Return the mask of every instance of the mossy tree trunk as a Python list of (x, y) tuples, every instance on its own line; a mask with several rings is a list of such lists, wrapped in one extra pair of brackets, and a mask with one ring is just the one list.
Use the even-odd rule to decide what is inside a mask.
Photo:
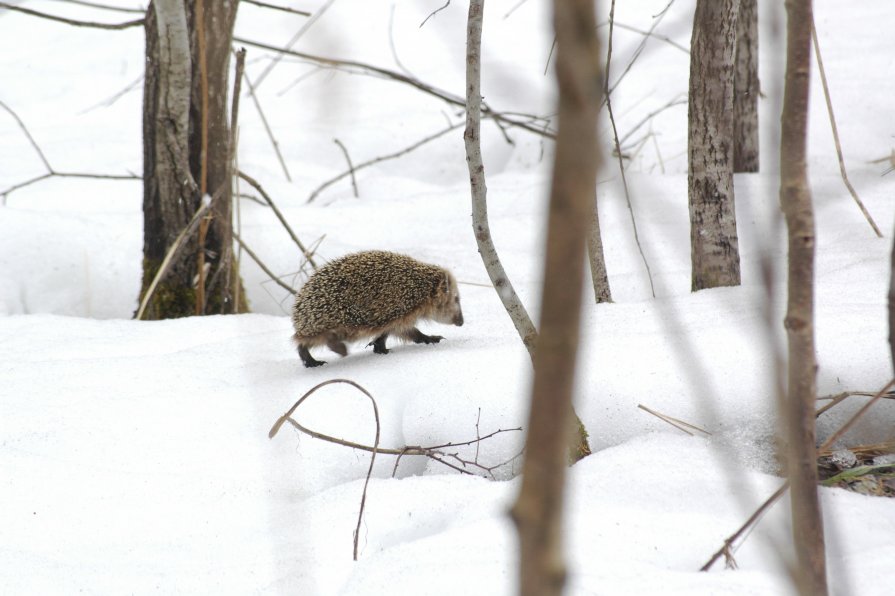
[[(200, 233), (191, 235), (171, 263), (148, 304), (144, 318), (153, 319), (171, 318), (199, 314), (229, 313), (247, 310), (244, 304), (234, 305), (232, 287), (240, 281), (234, 272), (231, 223), (231, 179), (228, 112), (228, 75), (232, 35), (238, 4), (237, 0), (197, 2), (178, 0), (154, 0), (146, 11), (146, 69), (144, 87), (143, 134), (144, 160), (144, 250), (142, 299), (175, 239), (201, 207), (204, 194), (211, 197), (209, 216), (199, 227)], [(201, 45), (198, 22), (203, 23)], [(199, 236), (204, 236), (200, 250)]]

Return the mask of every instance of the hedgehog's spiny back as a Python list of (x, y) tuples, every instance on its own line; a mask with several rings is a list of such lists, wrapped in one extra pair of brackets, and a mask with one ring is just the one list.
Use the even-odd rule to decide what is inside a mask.
[(327, 331), (343, 329), (379, 328), (404, 317), (425, 304), (435, 295), (445, 274), (444, 270), (436, 266), (425, 264), (403, 255), (382, 251), (366, 251), (345, 256), (324, 266), (313, 275), (297, 295), (293, 311), (293, 320), (297, 338), (316, 336)]

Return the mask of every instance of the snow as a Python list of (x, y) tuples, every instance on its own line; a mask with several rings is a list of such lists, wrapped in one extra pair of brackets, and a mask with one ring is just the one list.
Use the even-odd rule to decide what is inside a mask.
[[(325, 367), (304, 370), (290, 341), (289, 296), (246, 259), (242, 275), (254, 314), (153, 322), (133, 322), (142, 271), (141, 182), (51, 178), (8, 194), (0, 213), (0, 593), (508, 594), (517, 591), (518, 546), (507, 512), (519, 489), (520, 453), (527, 421), (530, 359), (489, 283), (469, 227), (469, 194), (461, 128), (397, 160), (358, 171), (359, 199), (346, 178), (305, 205), (315, 187), (346, 169), (338, 137), (356, 163), (399, 150), (463, 117), (456, 108), (388, 80), (332, 71), (286, 57), (258, 91), (293, 178), (287, 183), (250, 100), (241, 102), (239, 164), (273, 196), (300, 238), (327, 259), (367, 247), (396, 250), (451, 268), (461, 285), (464, 327), (425, 326), (446, 339), (437, 345), (404, 345), (381, 357), (357, 343), (344, 360), (321, 349)], [(781, 559), (791, 560), (788, 500), (776, 505), (735, 553), (738, 570), (697, 571), (781, 481), (776, 475), (774, 369), (784, 349), (785, 243), (778, 209), (772, 129), (762, 129), (762, 174), (735, 177), (743, 286), (690, 294), (686, 185), (686, 107), (676, 105), (651, 121), (655, 138), (632, 158), (628, 176), (639, 237), (656, 285), (653, 299), (605, 131), (600, 193), (601, 224), (614, 305), (586, 306), (575, 403), (596, 453), (569, 469), (566, 532), (569, 594), (785, 594), (793, 591)], [(108, 102), (142, 75), (143, 32), (82, 30), (0, 10), (0, 37), (21, 50), (0, 53), (4, 103), (17, 112), (56, 171), (125, 174), (141, 171), (140, 86)], [(890, 240), (875, 238), (842, 184), (815, 70), (810, 119), (811, 182), (817, 216), (817, 345), (819, 394), (878, 389), (891, 378), (886, 311)], [(852, 183), (886, 234), (895, 215), (884, 164), (868, 163), (891, 153), (890, 100), (895, 86), (886, 28), (865, 26), (895, 16), (889, 3), (875, 0), (857, 4), (815, 2), (817, 25)], [(295, 49), (396, 68), (389, 37), (403, 66), (420, 79), (459, 96), (463, 90), (466, 5), (455, 3), (418, 26), (442, 1), (410, 3), (335, 2)], [(513, 286), (537, 321), (551, 146), (532, 134), (510, 129), (511, 146), (492, 122), (484, 122), (483, 143), (492, 234)], [(359, 561), (352, 561), (352, 539), (370, 454), (313, 439), (286, 425), (272, 441), (266, 435), (275, 421), (310, 388), (330, 378), (353, 379), (375, 397), (381, 426), (380, 447), (457, 443), (505, 429), (479, 445), (451, 450), (494, 471), (494, 479), (466, 476), (424, 457), (377, 455), (359, 534)], [(543, 74), (551, 39), (545, 3), (528, 2), (504, 19), (514, 3), (488, 3), (483, 40), (484, 99), (499, 110), (544, 114), (554, 111), (552, 81)], [(886, 595), (895, 580), (895, 511), (887, 500), (821, 487), (831, 585), (836, 594)], [(647, 114), (686, 92), (688, 56), (653, 39), (612, 97), (620, 131), (630, 130)], [(294, 418), (313, 430), (358, 443), (372, 444), (375, 428), (369, 399), (347, 384), (324, 386), (299, 407)], [(299, 286), (301, 256), (270, 210), (246, 199), (240, 205), (241, 237), (288, 283)], [(45, 173), (41, 160), (11, 116), (0, 110), (0, 190)], [(236, 35), (276, 45), (286, 43), (303, 20), (244, 4)], [(886, 399), (839, 442), (839, 446), (893, 440), (895, 403)], [(675, 3), (657, 30), (687, 47), (693, 1)], [(619, 4), (618, 21), (645, 30), (666, 1)], [(818, 419), (820, 438), (830, 436), (867, 398), (852, 398)], [(622, 73), (642, 36), (616, 29), (612, 81)], [(89, 20), (111, 20), (116, 14), (53, 2), (28, 2), (29, 7)], [(703, 427), (711, 438), (687, 437), (636, 407), (640, 404)], [(775, 90), (772, 50), (762, 47), (762, 77), (768, 94)], [(248, 72), (257, 77), (269, 62), (268, 54), (249, 47)], [(760, 104), (764, 124), (778, 121), (771, 95)], [(769, 306), (762, 260), (774, 267)]]

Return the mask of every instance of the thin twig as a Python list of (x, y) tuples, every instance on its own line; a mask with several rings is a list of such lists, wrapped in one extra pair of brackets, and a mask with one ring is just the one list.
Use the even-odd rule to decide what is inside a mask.
[(0, 191), (0, 196), (5, 200), (8, 195), (15, 191), (52, 177), (69, 178), (95, 179), (116, 180), (141, 180), (143, 177), (132, 174), (124, 175), (113, 175), (99, 174), (62, 172), (52, 171), (11, 186)]
[(145, 14), (146, 9), (140, 8), (130, 8), (113, 6), (81, 0), (61, 0), (67, 3), (105, 10), (125, 13), (138, 14)]
[(520, 0), (517, 4), (512, 7), (503, 17), (503, 19), (507, 19), (510, 16), (519, 8), (528, 1), (526, 0)]
[(39, 146), (36, 142), (23, 122), (14, 110), (11, 109), (7, 104), (0, 100), (0, 106), (4, 109), (13, 117), (31, 145), (35, 150), (49, 173), (53, 173), (53, 169), (50, 165), (46, 157)]
[[(463, 474), (472, 474), (466, 467), (473, 467), (494, 478), (493, 471), (515, 460), (519, 455), (490, 467), (460, 457), (458, 453), (449, 453), (442, 450), (446, 448), (476, 445), (499, 434), (510, 432), (520, 432), (522, 428), (500, 429), (481, 437), (468, 441), (431, 446), (406, 446), (396, 449), (371, 446), (342, 439), (312, 430), (302, 425), (293, 418), (294, 413), (299, 405), (313, 392), (326, 385), (333, 383), (346, 383), (354, 385), (353, 382), (342, 379), (334, 379), (322, 383), (314, 387), (301, 398), (284, 414), (273, 425), (268, 436), (272, 439), (279, 431), (283, 424), (288, 423), (297, 430), (314, 438), (353, 449), (385, 455), (397, 456), (399, 460), (405, 455), (424, 456)], [(449, 458), (457, 463), (450, 463)]]
[[(230, 136), (228, 145), (228, 163), (235, 187), (236, 196), (239, 197), (239, 175), (232, 175), (239, 170), (238, 163), (238, 118), (241, 90), (247, 52), (245, 48), (241, 48), (235, 52), (235, 66), (234, 85), (231, 104)], [(240, 242), (235, 262), (226, 268), (229, 277), (232, 267), (236, 266), (236, 275), (226, 281), (225, 287), (230, 287), (231, 281), (233, 284), (232, 291), (234, 296), (233, 305), (233, 313), (240, 313), (241, 276), (239, 272), (243, 247)], [(236, 231), (241, 233), (241, 201), (235, 200)]]
[(249, 88), (249, 96), (251, 97), (261, 119), (263, 126), (271, 142), (287, 181), (291, 182), (291, 176), (281, 152), (278, 143), (268, 122), (259, 100), (256, 94), (255, 87), (249, 77), (248, 73), (244, 73), (244, 78)]
[[(354, 168), (354, 172), (387, 160), (397, 158), (402, 156), (431, 141), (436, 139), (464, 125), (464, 123), (452, 124), (438, 132), (428, 136), (413, 144), (394, 153), (374, 158), (358, 164)], [(328, 187), (349, 175), (349, 172), (343, 172), (337, 176), (326, 181), (311, 193), (306, 202), (311, 203), (324, 189)]]
[[(336, 0), (329, 0), (315, 12), (296, 33), (290, 40), (284, 48), (291, 49), (294, 44), (322, 17), (334, 2)], [(283, 55), (282, 53), (273, 59), (257, 78), (254, 86), (259, 87), (273, 69), (279, 63)]]
[[(726, 539), (723, 545), (699, 571), (707, 571), (722, 556), (731, 549), (734, 542), (748, 529), (774, 504), (778, 501), (789, 487), (788, 479), (767, 499), (761, 505), (737, 531)], [(895, 379), (892, 379), (881, 389), (843, 425), (817, 448), (818, 454), (825, 452), (862, 416), (866, 413), (873, 404), (886, 395), (895, 385)]]
[[(197, 32), (199, 77), (200, 113), (200, 170), (199, 174), (200, 196), (204, 198), (207, 193), (208, 167), (208, 111), (209, 107), (205, 28), (204, 0), (196, 0), (194, 6), (195, 27)], [(197, 247), (197, 279), (195, 297), (195, 315), (202, 315), (205, 310), (205, 296), (206, 282), (205, 259), (205, 247), (208, 229), (212, 218), (210, 216), (203, 217), (199, 227)]]
[(157, 286), (167, 273), (170, 266), (176, 256), (185, 245), (185, 240), (195, 231), (201, 219), (211, 207), (213, 200), (206, 200), (204, 196), (199, 207), (186, 227), (180, 233), (172, 244), (142, 299), (139, 308), (135, 317), (138, 321), (141, 319), (150, 300), (155, 291)]
[(612, 91), (608, 85), (612, 50), (612, 44), (614, 25), (615, 0), (612, 0), (611, 4), (609, 22), (609, 32), (607, 46), (607, 56), (604, 77), (604, 97), (612, 129), (616, 152), (618, 158), (620, 174), (631, 219), (635, 242), (645, 267), (650, 285), (652, 297), (656, 297), (654, 284), (649, 264), (640, 241), (635, 217), (627, 183), (620, 144), (610, 98)]
[(310, 12), (290, 8), (267, 3), (256, 0), (243, 0), (245, 3), (255, 5), (264, 8), (285, 12), (302, 16), (311, 16)]
[[(609, 90), (606, 94), (606, 99), (608, 100), (610, 93), (614, 91), (630, 71), (636, 61), (640, 56), (645, 48), (647, 42), (652, 35), (654, 31), (661, 22), (673, 4), (675, 0), (669, 0), (668, 4), (656, 15), (654, 15), (654, 20), (646, 36), (644, 36), (619, 78), (610, 86), (608, 86), (608, 73), (606, 76), (606, 83)], [(612, 34), (613, 22), (613, 17), (610, 15), (610, 38)]]
[(10, 10), (37, 17), (78, 27), (95, 28), (110, 30), (120, 30), (132, 27), (143, 26), (144, 19), (140, 19), (114, 24), (75, 20), (62, 17), (25, 8), (5, 2), (0, 2), (0, 8), (4, 8)]
[(846, 187), (862, 213), (878, 237), (882, 238), (883, 234), (862, 202), (848, 178), (844, 162), (843, 154), (840, 141), (829, 90), (820, 50), (815, 26), (812, 19), (811, 28), (811, 33), (826, 103), (842, 179)]
[(680, 105), (687, 105), (688, 101), (686, 97), (680, 99), (680, 96), (676, 96), (664, 105), (649, 113), (645, 116), (624, 135), (620, 138), (619, 142), (623, 145), (627, 140), (631, 136), (641, 127), (650, 121), (654, 117), (668, 109)]
[(359, 195), (355, 174), (355, 169), (353, 165), (349, 154), (346, 148), (339, 139), (335, 138), (334, 142), (341, 150), (345, 158), (349, 168), (348, 172), (349, 172), (351, 180), (354, 197), (358, 199)]
[(249, 248), (241, 238), (238, 232), (234, 231), (232, 233), (240, 248), (244, 250), (255, 263), (267, 274), (270, 279), (292, 295), (296, 294), (296, 290), (284, 282), (262, 262), (260, 258)]
[(392, 56), (397, 66), (408, 76), (414, 76), (405, 66), (401, 61), (398, 55), (394, 39), (394, 33), (393, 29), (394, 23), (395, 5), (393, 2), (390, 9), (389, 24), (388, 28), (389, 34), (389, 43)]
[(140, 74), (134, 81), (130, 83), (123, 89), (117, 92), (110, 97), (82, 110), (79, 114), (85, 114), (90, 112), (99, 107), (110, 107), (122, 97), (137, 88), (144, 80), (144, 75)]
[[(657, 34), (653, 32), (654, 27), (648, 31), (646, 31), (615, 21), (614, 26), (639, 34), (645, 37), (652, 37), (665, 42), (688, 55), (691, 53), (688, 48), (676, 42), (667, 36)], [(598, 28), (603, 27), (608, 25), (608, 23), (601, 23)]]
[(711, 436), (711, 433), (697, 426), (665, 414), (660, 413), (641, 404), (638, 404), (637, 407), (643, 410), (691, 436), (695, 436), (687, 428), (700, 432), (707, 436)]
[(311, 253), (298, 238), (270, 196), (256, 180), (244, 172), (239, 171), (238, 176), (247, 182), (258, 191), (273, 211), (292, 239), (315, 270), (317, 266)]
[(895, 385), (895, 379), (890, 381), (880, 390), (845, 423), (834, 433), (826, 439), (818, 449), (818, 451), (823, 451), (827, 449), (832, 445), (854, 425), (857, 420), (867, 412), (875, 403), (889, 392)]
[(700, 568), (700, 571), (707, 572), (721, 556), (729, 556), (734, 543), (763, 516), (765, 512), (777, 502), (783, 495), (789, 487), (789, 481), (787, 480), (767, 499), (758, 508), (738, 530), (724, 540), (722, 547)]
[(428, 20), (438, 13), (442, 11), (447, 8), (450, 4), (451, 0), (446, 0), (445, 4), (439, 8), (435, 10), (426, 17), (419, 26), (419, 28), (422, 28)]
[[(277, 53), (291, 56), (332, 67), (351, 69), (355, 69), (362, 72), (371, 73), (412, 86), (423, 92), (438, 98), (450, 104), (466, 109), (466, 101), (460, 97), (408, 76), (391, 70), (360, 62), (328, 58), (286, 49), (239, 37), (233, 37), (235, 42)], [(496, 111), (483, 101), (482, 106), (482, 114), (508, 125), (518, 127), (543, 137), (555, 140), (555, 135), (544, 128), (537, 127), (528, 122), (517, 120), (504, 113)], [(536, 119), (535, 115), (530, 118)]]

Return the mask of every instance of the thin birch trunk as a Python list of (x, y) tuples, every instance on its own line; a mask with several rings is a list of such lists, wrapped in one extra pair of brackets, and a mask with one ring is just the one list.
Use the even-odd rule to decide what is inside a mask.
[(466, 85), (467, 113), (464, 136), (471, 187), (473, 228), (479, 252), (489, 277), (529, 354), (533, 359), (537, 336), (537, 332), (524, 306), (515, 291), (501, 263), (491, 236), (487, 213), (487, 190), (480, 144), (481, 100), (481, 42), (484, 0), (471, 0), (468, 13)]

